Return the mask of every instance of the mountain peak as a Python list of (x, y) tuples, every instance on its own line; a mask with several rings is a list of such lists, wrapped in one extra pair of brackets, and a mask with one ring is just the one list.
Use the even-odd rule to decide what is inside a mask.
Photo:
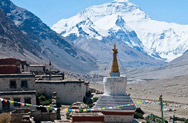
[(127, 0), (114, 0), (114, 2), (130, 2)]

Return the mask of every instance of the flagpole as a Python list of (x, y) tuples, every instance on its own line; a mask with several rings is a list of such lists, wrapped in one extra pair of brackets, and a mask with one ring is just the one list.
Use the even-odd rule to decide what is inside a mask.
[(160, 95), (160, 101), (161, 109), (161, 113), (162, 123), (164, 123), (163, 108), (163, 104), (162, 95)]

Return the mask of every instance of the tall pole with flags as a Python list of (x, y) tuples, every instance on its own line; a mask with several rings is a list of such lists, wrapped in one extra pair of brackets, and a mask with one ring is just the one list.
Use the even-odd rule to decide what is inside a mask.
[(160, 101), (161, 109), (161, 113), (162, 123), (164, 123), (163, 108), (164, 107), (163, 104), (162, 95), (160, 95)]

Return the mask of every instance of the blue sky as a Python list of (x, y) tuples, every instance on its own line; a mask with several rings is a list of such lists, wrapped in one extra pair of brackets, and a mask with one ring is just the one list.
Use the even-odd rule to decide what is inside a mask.
[[(63, 18), (68, 18), (75, 15), (82, 10), (83, 10), (88, 7), (93, 5), (97, 5), (112, 1), (113, 0), (12, 0), (15, 4), (30, 11), (39, 17), (44, 22), (50, 27), (58, 21)], [(188, 0), (128, 0), (131, 2), (137, 5), (153, 19), (161, 21), (172, 22), (178, 23), (181, 24), (188, 24), (188, 15), (187, 17), (188, 11)]]

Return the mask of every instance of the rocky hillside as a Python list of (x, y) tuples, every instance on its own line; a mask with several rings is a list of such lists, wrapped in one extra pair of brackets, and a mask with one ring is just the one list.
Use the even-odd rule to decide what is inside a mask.
[[(88, 53), (79, 49), (52, 30), (37, 17), (30, 12), (13, 4), (10, 0), (0, 0), (1, 18), (1, 22), (2, 33), (0, 33), (1, 41), (0, 39), (1, 53), (2, 56), (12, 56), (20, 58), (28, 59), (35, 62), (39, 62), (37, 61), (48, 63), (49, 59), (57, 67), (61, 69), (66, 69), (75, 72), (85, 73), (94, 70), (98, 68), (95, 62), (95, 58)], [(3, 50), (3, 48), (7, 50)]]

